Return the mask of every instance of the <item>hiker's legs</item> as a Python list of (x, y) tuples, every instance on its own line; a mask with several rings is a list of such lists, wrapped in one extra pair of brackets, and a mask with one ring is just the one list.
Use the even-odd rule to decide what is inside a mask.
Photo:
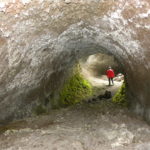
[(114, 85), (113, 77), (112, 79), (111, 77), (112, 85)]
[(109, 83), (109, 87), (111, 84), (111, 78), (108, 78)]

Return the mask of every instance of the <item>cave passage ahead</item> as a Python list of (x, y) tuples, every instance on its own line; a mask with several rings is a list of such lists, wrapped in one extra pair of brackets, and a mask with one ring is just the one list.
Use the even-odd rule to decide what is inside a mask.
[[(104, 100), (111, 99), (112, 102), (115, 102), (121, 105), (121, 103), (127, 106), (129, 103), (125, 97), (126, 86), (124, 78), (124, 73), (122, 67), (123, 66), (120, 66), (112, 55), (109, 55), (99, 53), (92, 55), (91, 55), (87, 57), (80, 59), (78, 63), (80, 68), (80, 72), (84, 79), (85, 79), (91, 84), (93, 93), (92, 93), (91, 97), (89, 96), (86, 101), (92, 102), (90, 101)], [(107, 75), (107, 71), (109, 68), (110, 66), (114, 72), (115, 76), (114, 75), (112, 82), (110, 79), (110, 84)]]
[[(50, 101), (52, 108), (54, 108), (62, 106), (66, 106), (82, 102), (86, 102), (91, 100), (93, 99), (97, 99), (101, 100), (104, 98), (108, 99), (112, 98), (120, 87), (124, 81), (124, 77), (121, 66), (117, 62), (113, 56), (99, 53), (97, 54), (88, 56), (81, 59), (76, 62), (73, 66), (70, 72), (63, 85), (60, 89), (59, 94), (57, 94), (58, 98), (52, 97), (53, 101)], [(109, 81), (107, 77), (106, 72), (109, 68), (111, 66), (114, 73), (113, 77), (110, 83), (107, 81)], [(107, 96), (106, 92), (110, 94)], [(124, 97), (125, 93), (122, 93)]]
[(12, 3), (10, 0), (0, 2), (0, 87), (0, 121), (8, 121), (13, 119), (31, 115), (33, 112), (34, 108), (47, 99), (52, 101), (52, 97), (57, 97), (60, 88), (69, 74), (71, 67), (81, 58), (97, 53), (101, 53), (113, 55), (124, 71), (127, 85), (127, 96), (131, 103), (131, 110), (140, 115), (148, 121), (150, 121), (150, 100), (149, 102), (150, 72), (150, 55), (149, 46), (150, 32), (149, 28), (150, 24), (149, 12), (150, 6), (149, 0), (115, 0), (102, 1), (104, 0), (82, 1), (75, 0), (65, 1), (46, 0), (44, 1), (29, 0), (27, 1), (17, 0)]

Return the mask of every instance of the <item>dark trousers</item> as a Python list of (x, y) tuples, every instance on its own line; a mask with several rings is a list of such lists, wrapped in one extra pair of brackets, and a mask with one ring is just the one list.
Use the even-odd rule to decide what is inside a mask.
[(110, 86), (112, 81), (112, 85), (114, 85), (113, 78), (108, 78), (109, 82), (109, 84)]

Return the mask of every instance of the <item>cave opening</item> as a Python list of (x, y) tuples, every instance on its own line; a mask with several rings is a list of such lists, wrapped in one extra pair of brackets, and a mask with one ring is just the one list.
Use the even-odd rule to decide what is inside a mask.
[[(117, 91), (119, 91), (124, 83), (125, 85), (124, 75), (124, 71), (122, 67), (118, 62), (114, 56), (109, 54), (103, 53), (98, 53), (91, 55), (87, 55), (79, 59), (75, 59), (74, 63), (66, 72), (70, 74), (65, 77), (63, 84), (58, 93), (60, 94), (56, 94), (56, 98), (52, 96), (50, 101), (52, 109), (53, 108), (57, 108), (72, 105), (78, 103), (87, 102), (104, 99), (112, 99), (115, 95), (118, 92), (118, 96), (120, 93)], [(108, 76), (107, 78), (106, 72), (110, 66), (115, 73), (115, 75), (113, 78), (113, 83), (111, 83), (112, 86), (109, 85)], [(119, 97), (118, 101), (123, 98)], [(109, 92), (109, 96), (105, 93)], [(124, 97), (126, 95), (120, 95)]]
[(108, 87), (110, 86), (110, 84), (107, 76), (107, 72), (110, 66), (113, 71), (114, 71), (113, 84), (111, 82), (111, 85), (116, 86), (113, 88), (113, 92), (111, 91), (113, 97), (119, 88), (120, 89), (123, 83), (125, 82), (124, 77), (124, 72), (122, 67), (117, 61), (113, 55), (111, 55), (100, 53), (96, 53), (98, 54), (94, 54), (79, 60), (79, 63), (81, 67), (81, 74), (92, 84), (93, 88), (98, 89), (103, 89), (103, 91), (110, 90), (112, 89)]

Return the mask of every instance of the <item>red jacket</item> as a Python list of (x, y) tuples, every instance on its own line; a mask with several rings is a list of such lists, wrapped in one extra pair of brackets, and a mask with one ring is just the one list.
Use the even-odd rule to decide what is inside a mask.
[(108, 69), (106, 75), (107, 73), (107, 77), (110, 78), (114, 78), (115, 75), (113, 70), (112, 69)]

